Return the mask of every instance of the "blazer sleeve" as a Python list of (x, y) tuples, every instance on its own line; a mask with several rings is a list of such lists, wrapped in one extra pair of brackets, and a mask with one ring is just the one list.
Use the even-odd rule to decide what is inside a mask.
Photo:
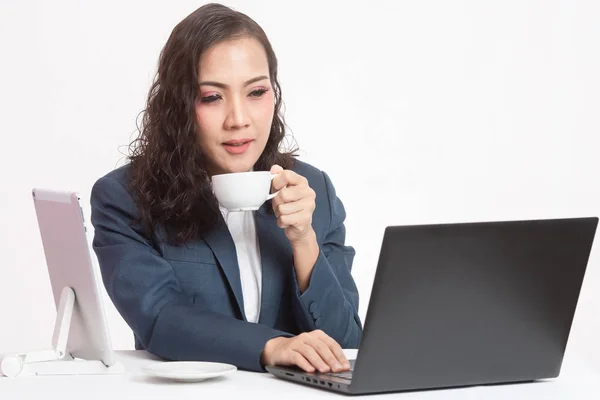
[(100, 179), (93, 186), (91, 196), (91, 219), (95, 230), (93, 248), (97, 256), (105, 288), (116, 308), (147, 351), (168, 360), (202, 360), (229, 363), (246, 370), (265, 371), (260, 363), (260, 356), (266, 342), (276, 336), (293, 336), (288, 333), (276, 330), (261, 324), (256, 324), (208, 311), (204, 304), (196, 304), (182, 292), (171, 265), (153, 246), (134, 221), (138, 213), (130, 194), (120, 182), (108, 176)]
[(345, 229), (344, 222), (346, 215), (343, 204), (336, 195), (335, 189), (328, 175), (322, 172), (324, 178), (331, 218), (328, 230), (319, 246), (320, 251), (309, 280), (308, 288), (301, 294), (294, 271), (293, 283), (295, 291), (293, 298), (293, 312), (300, 329), (304, 331), (322, 330), (339, 343), (342, 348), (358, 348), (362, 333), (362, 325), (358, 315), (359, 297), (357, 288), (351, 274), (351, 269), (355, 253), (354, 247), (345, 245)]

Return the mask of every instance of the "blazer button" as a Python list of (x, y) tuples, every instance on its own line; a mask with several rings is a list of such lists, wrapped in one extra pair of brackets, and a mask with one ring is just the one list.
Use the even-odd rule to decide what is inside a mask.
[(315, 321), (315, 326), (318, 328), (320, 328), (322, 324), (322, 318), (317, 318)]
[(316, 302), (312, 302), (310, 305), (309, 310), (311, 313), (317, 312), (318, 310), (318, 304), (317, 306)]
[(320, 316), (320, 311), (317, 309), (311, 313), (314, 319), (318, 319), (321, 315)]

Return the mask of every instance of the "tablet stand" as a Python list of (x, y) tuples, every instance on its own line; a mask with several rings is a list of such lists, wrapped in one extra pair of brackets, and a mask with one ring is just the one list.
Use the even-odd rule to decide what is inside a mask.
[(111, 366), (107, 366), (99, 360), (76, 359), (66, 352), (67, 343), (75, 300), (75, 292), (69, 287), (65, 287), (62, 291), (56, 318), (52, 343), (53, 350), (44, 350), (4, 356), (0, 364), (0, 372), (6, 376), (13, 377), (20, 375), (76, 375), (99, 374), (116, 374), (124, 372), (123, 365), (118, 362)]

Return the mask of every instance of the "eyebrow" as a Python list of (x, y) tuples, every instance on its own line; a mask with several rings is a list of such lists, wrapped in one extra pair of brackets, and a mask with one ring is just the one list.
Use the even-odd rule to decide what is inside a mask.
[[(198, 84), (201, 86), (213, 86), (225, 89), (229, 88), (229, 85), (222, 83), (214, 81), (203, 81)], [(247, 81), (244, 83), (244, 87), (245, 87), (251, 84), (265, 79), (270, 79), (266, 76), (262, 75), (251, 79)]]

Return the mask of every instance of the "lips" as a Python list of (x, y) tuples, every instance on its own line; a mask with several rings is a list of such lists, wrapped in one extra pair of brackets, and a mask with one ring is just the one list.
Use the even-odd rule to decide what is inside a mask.
[(231, 154), (242, 154), (246, 152), (250, 146), (253, 140), (251, 139), (234, 139), (236, 140), (231, 140), (223, 143), (224, 148)]
[(223, 143), (224, 145), (231, 146), (240, 146), (252, 141), (252, 139), (234, 139), (236, 140), (231, 140)]

